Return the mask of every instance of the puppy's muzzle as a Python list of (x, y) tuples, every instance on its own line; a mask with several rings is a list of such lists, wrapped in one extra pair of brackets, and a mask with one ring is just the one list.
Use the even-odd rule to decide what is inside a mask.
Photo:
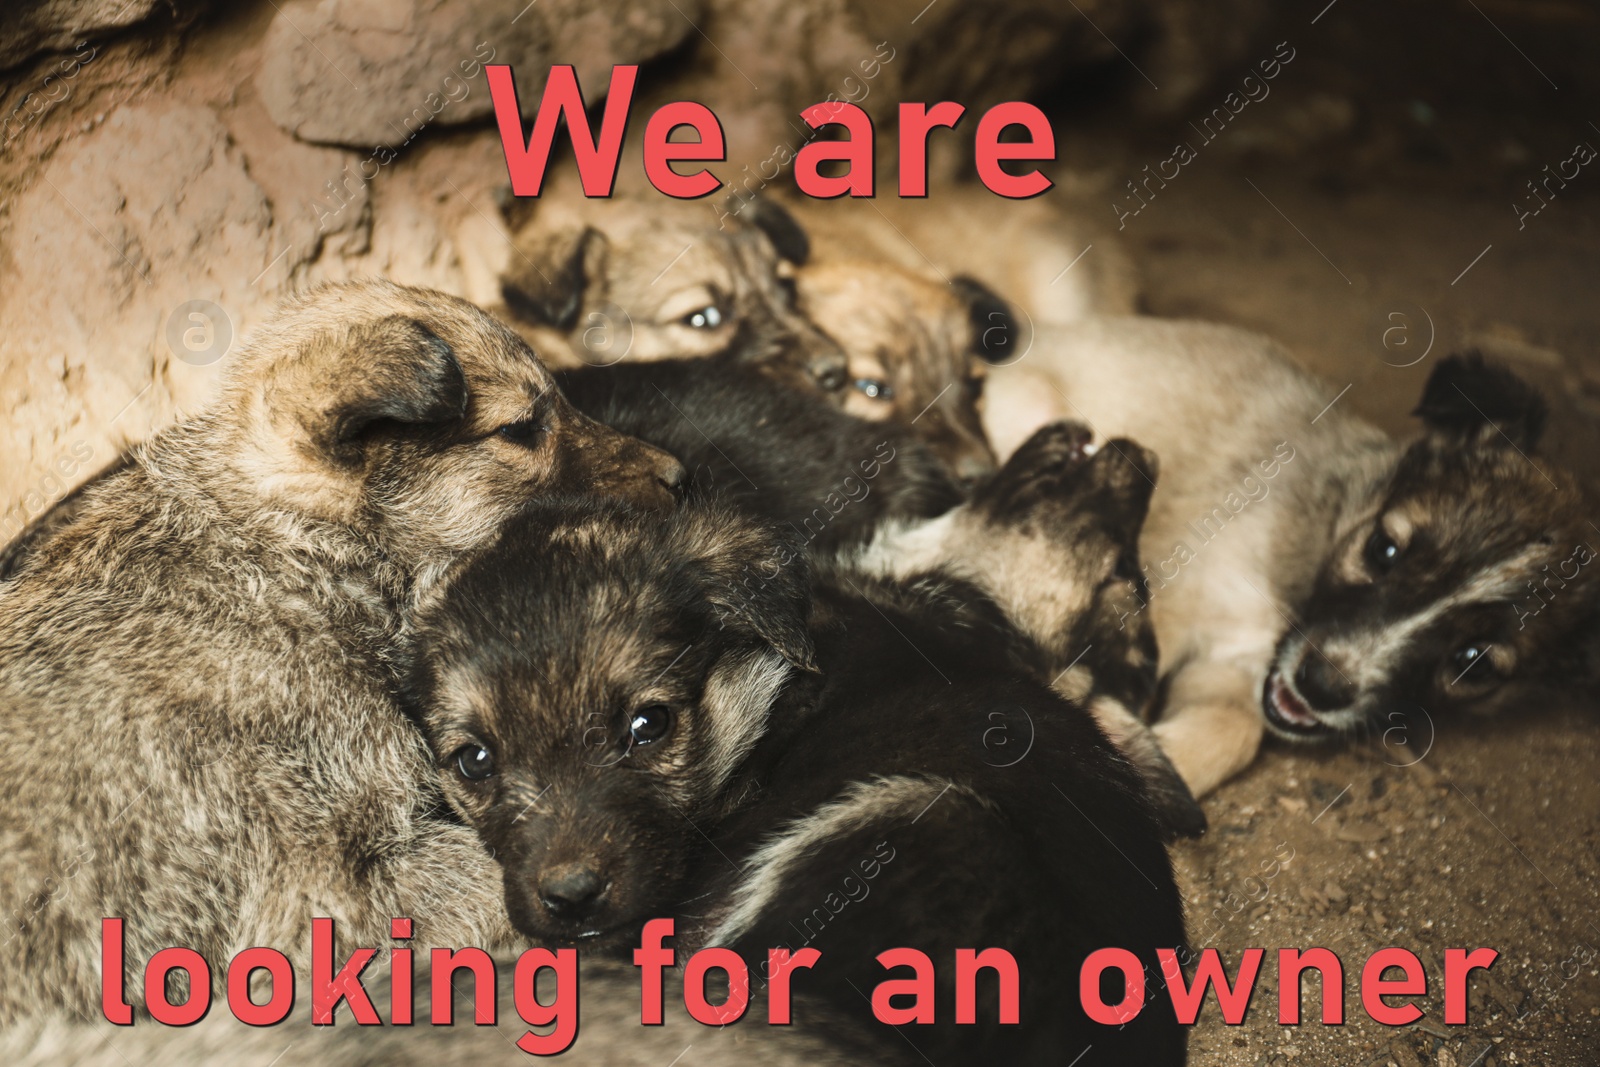
[(586, 863), (566, 863), (551, 868), (541, 873), (536, 891), (540, 902), (551, 917), (563, 922), (580, 924), (591, 918), (602, 908), (610, 883), (598, 869)]

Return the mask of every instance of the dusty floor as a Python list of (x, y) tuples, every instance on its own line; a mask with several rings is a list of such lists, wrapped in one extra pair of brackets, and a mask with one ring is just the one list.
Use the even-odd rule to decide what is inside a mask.
[[(1225, 1027), (1212, 1006), (1193, 1036), (1195, 1065), (1594, 1066), (1600, 1059), (1600, 730), (1594, 709), (1529, 708), (1517, 721), (1418, 723), (1339, 752), (1270, 745), (1254, 767), (1207, 802), (1212, 832), (1176, 851), (1196, 945), (1218, 947), (1232, 968), (1246, 946), (1270, 950), (1246, 1022)], [(1329, 381), (1329, 395), (1401, 433), (1432, 359), (1468, 344), (1484, 345), (1542, 384), (1555, 402), (1549, 451), (1593, 477), (1600, 469), (1600, 175), (1582, 177), (1521, 229), (1511, 203), (1543, 166), (1565, 157), (1576, 139), (1600, 145), (1598, 133), (1555, 112), (1477, 105), (1437, 113), (1392, 84), (1352, 86), (1337, 59), (1364, 30), (1359, 21), (1319, 54), (1314, 42), (1249, 124), (1231, 129), (1127, 222), (1122, 234), (1143, 271), (1149, 312), (1246, 324), (1285, 340)], [(1372, 951), (1390, 944), (1411, 948), (1429, 965), (1431, 993), (1423, 1021), (1398, 1031), (1374, 1024), (1360, 1008), (1359, 970)], [(1323, 1026), (1312, 979), (1298, 1028), (1278, 1024), (1273, 948), (1331, 947), (1345, 962), (1345, 1026)], [(1481, 946), (1501, 953), (1463, 1028), (1444, 1026), (1440, 1001), (1443, 948)], [(1080, 145), (1120, 181), (1171, 151), (1172, 137), (1142, 135), (1138, 140)], [(1293, 157), (1253, 148), (1296, 136), (1313, 138)], [(1331, 130), (1307, 135), (1306, 113), (1328, 115)], [(1511, 66), (1523, 61), (1500, 41)]]

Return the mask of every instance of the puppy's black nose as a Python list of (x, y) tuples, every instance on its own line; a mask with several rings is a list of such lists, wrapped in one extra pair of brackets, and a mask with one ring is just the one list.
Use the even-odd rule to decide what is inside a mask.
[(596, 869), (580, 863), (570, 863), (556, 866), (547, 871), (540, 882), (538, 891), (540, 899), (553, 917), (566, 920), (580, 920), (594, 913), (609, 884)]
[(1356, 687), (1324, 656), (1311, 649), (1305, 654), (1294, 676), (1295, 686), (1299, 694), (1315, 711), (1334, 711), (1348, 707), (1356, 698)]

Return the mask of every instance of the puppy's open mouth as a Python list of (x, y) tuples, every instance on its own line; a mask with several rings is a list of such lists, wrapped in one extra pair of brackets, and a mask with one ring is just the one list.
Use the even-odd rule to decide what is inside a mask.
[(1262, 702), (1265, 716), (1269, 725), (1277, 735), (1296, 740), (1320, 739), (1334, 735), (1336, 730), (1321, 720), (1318, 716), (1294, 691), (1275, 667), (1269, 674), (1264, 686)]

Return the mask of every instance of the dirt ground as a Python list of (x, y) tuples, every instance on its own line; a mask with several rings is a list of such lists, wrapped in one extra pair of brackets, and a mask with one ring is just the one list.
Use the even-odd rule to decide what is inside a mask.
[[(1520, 228), (1513, 204), (1544, 165), (1567, 157), (1575, 140), (1600, 145), (1600, 132), (1554, 106), (1528, 65), (1559, 66), (1490, 4), (1515, 46), (1469, 10), (1452, 12), (1470, 45), (1421, 60), (1411, 47), (1439, 31), (1439, 5), (1410, 5), (1411, 24), (1387, 25), (1403, 15), (1354, 4), (1313, 29), (1299, 13), (1298, 59), (1278, 78), (1278, 91), (1227, 130), (1125, 224), (1122, 234), (1142, 270), (1148, 312), (1235, 322), (1279, 337), (1329, 381), (1329, 401), (1348, 405), (1401, 434), (1433, 358), (1472, 344), (1493, 352), (1544, 386), (1554, 404), (1549, 453), (1593, 478), (1600, 466), (1600, 224), (1600, 175), (1580, 177)], [(1270, 744), (1255, 766), (1207, 801), (1210, 834), (1175, 850), (1196, 946), (1218, 947), (1232, 969), (1247, 946), (1269, 949), (1245, 1024), (1226, 1027), (1211, 1007), (1194, 1033), (1191, 1062), (1202, 1067), (1330, 1065), (1593, 1067), (1600, 1059), (1600, 730), (1593, 709), (1528, 708), (1512, 722), (1417, 721), (1339, 752)], [(1430, 993), (1418, 1024), (1397, 1030), (1374, 1024), (1360, 1007), (1359, 970), (1372, 951), (1391, 944), (1413, 949), (1429, 967)], [(1308, 980), (1301, 1026), (1278, 1024), (1274, 948), (1328, 946), (1345, 964), (1345, 1025), (1322, 1026), (1316, 980)], [(1088, 124), (1070, 150), (1113, 173), (1113, 187), (1170, 154), (1174, 138), (1200, 139), (1181, 127), (1128, 137), (1109, 119)], [(1502, 956), (1472, 998), (1467, 1027), (1442, 1025), (1442, 957), (1445, 947), (1495, 947)]]

